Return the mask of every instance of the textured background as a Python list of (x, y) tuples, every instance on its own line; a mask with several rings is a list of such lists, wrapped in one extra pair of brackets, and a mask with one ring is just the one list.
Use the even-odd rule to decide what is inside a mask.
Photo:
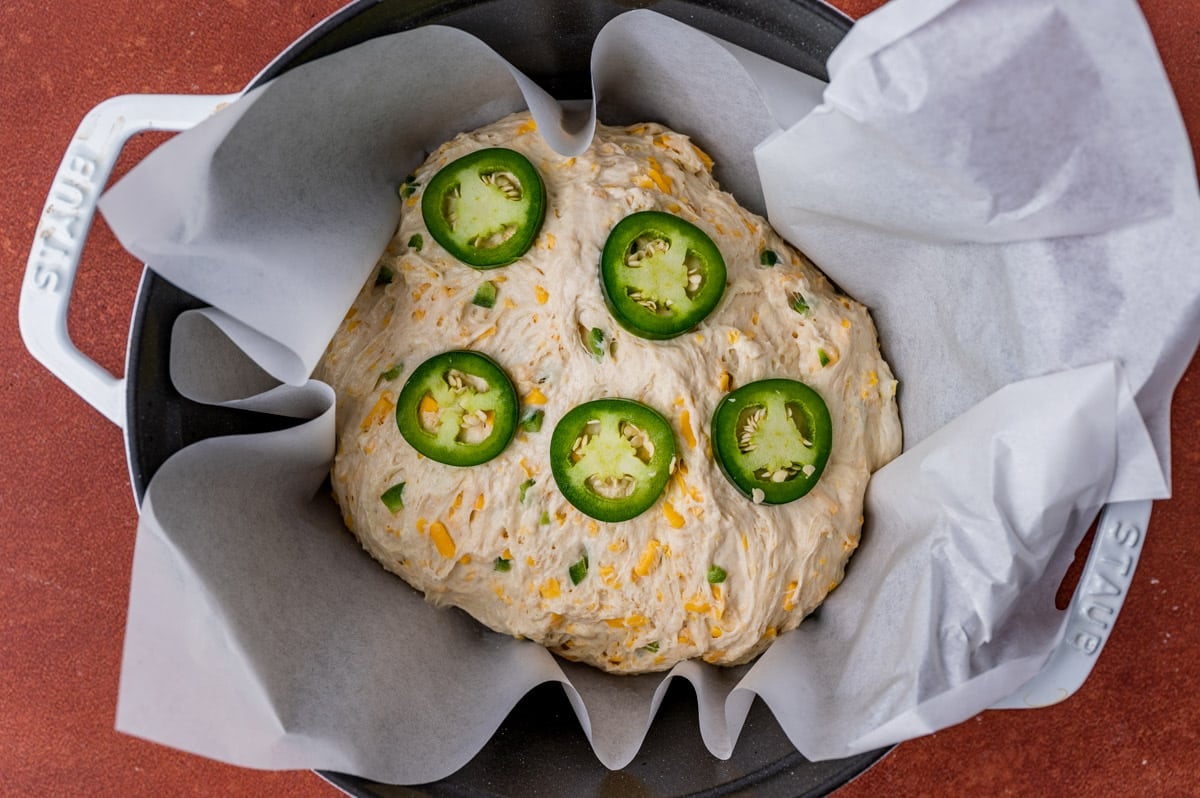
[[(122, 93), (225, 93), (240, 90), (276, 53), (341, 4), (340, 0), (200, 0), (193, 2), (4, 0), (0, 5), (0, 234), (0, 299), (5, 319), (0, 328), (0, 675), (0, 794), (179, 795), (276, 794), (331, 797), (339, 793), (310, 772), (269, 773), (232, 768), (119, 734), (112, 730), (136, 515), (126, 469), (121, 433), (30, 358), (17, 333), (17, 298), (33, 232), (56, 167), (77, 124), (92, 105)], [(1119, 623), (1091, 678), (1075, 696), (1055, 707), (1034, 711), (991, 711), (945, 731), (900, 746), (875, 767), (838, 793), (839, 798), (875, 795), (1200, 795), (1200, 582), (1194, 575), (1200, 544), (1194, 528), (1200, 512), (1200, 454), (1192, 446), (1200, 429), (1200, 366), (1194, 361), (1176, 394), (1172, 422), (1174, 499), (1156, 504), (1141, 562)], [(141, 265), (121, 250), (101, 220), (88, 241), (68, 324), (75, 341), (98, 362), (119, 374)], [(1200, 140), (1200, 5), (1193, 0), (1141, 0), (1189, 129), (1194, 153)], [(140, 159), (162, 136), (137, 138), (122, 157), (120, 170)], [(880, 0), (833, 0), (854, 17), (881, 5)]]

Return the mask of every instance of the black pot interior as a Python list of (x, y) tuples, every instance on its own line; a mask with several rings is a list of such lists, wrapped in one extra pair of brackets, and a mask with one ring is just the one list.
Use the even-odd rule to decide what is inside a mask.
[[(610, 773), (594, 757), (559, 686), (542, 686), (519, 702), (488, 745), (462, 770), (440, 782), (412, 787), (388, 786), (340, 773), (320, 774), (348, 793), (361, 796), (443, 796), (558, 795), (640, 796), (753, 794), (766, 797), (828, 794), (886, 754), (886, 748), (840, 760), (812, 763), (796, 752), (762, 702), (756, 700), (731, 760), (718, 761), (704, 749), (697, 728), (694, 692), (678, 679), (670, 688), (639, 756), (624, 770)], [(589, 66), (591, 44), (600, 28), (613, 17), (634, 7), (651, 9), (824, 80), (826, 59), (850, 27), (850, 20), (818, 0), (569, 0), (364, 0), (343, 9), (301, 38), (262, 73), (254, 86), (299, 65), (376, 37), (428, 24), (451, 25), (476, 35), (560, 100), (590, 97)], [(213, 436), (271, 431), (297, 423), (291, 419), (200, 405), (180, 396), (169, 381), (170, 330), (178, 314), (204, 304), (147, 270), (137, 300), (130, 340), (128, 426), (131, 478), (139, 503), (153, 474), (170, 455), (191, 443)]]

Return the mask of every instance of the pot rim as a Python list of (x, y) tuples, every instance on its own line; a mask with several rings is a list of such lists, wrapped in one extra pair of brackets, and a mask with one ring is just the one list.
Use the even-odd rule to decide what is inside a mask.
[[(127, 345), (125, 371), (127, 376), (125, 442), (131, 486), (139, 509), (150, 479), (162, 461), (146, 463), (146, 450), (164, 443), (171, 453), (211, 435), (276, 430), (299, 422), (264, 414), (199, 405), (179, 395), (170, 383), (168, 365), (170, 326), (181, 311), (206, 306), (144, 267), (138, 289)], [(704, 788), (699, 794), (717, 796), (752, 789), (767, 795), (827, 795), (867, 770), (891, 750), (891, 746), (841, 759), (814, 763), (795, 751), (739, 774), (738, 778)], [(242, 96), (292, 68), (343, 48), (328, 48), (330, 38), (366, 13), (389, 4), (389, 0), (356, 0), (322, 19), (277, 55), (241, 91)], [(851, 27), (852, 19), (823, 0), (788, 0), (778, 5), (800, 8), (829, 27), (824, 36), (835, 46)], [(668, 0), (645, 4), (657, 11), (701, 7), (718, 16), (752, 5), (756, 0)], [(375, 783), (361, 777), (328, 771), (313, 771), (343, 792), (363, 798), (383, 798)], [(439, 22), (439, 17), (469, 7), (487, 4), (487, 0), (460, 0), (443, 4), (417, 1), (410, 5), (425, 5), (423, 13), (397, 31)], [(672, 706), (677, 709), (681, 699), (690, 718), (690, 735), (698, 736), (694, 707), (678, 685), (671, 685), (654, 723), (660, 736)], [(745, 733), (752, 731), (754, 715), (777, 734), (783, 734), (762, 702), (756, 702), (731, 761), (745, 755), (752, 743)], [(415, 788), (433, 795), (494, 795), (481, 790), (481, 785), (436, 783), (402, 788), (412, 795)], [(154, 371), (168, 378), (151, 387), (141, 381), (148, 360), (154, 360)], [(504, 721), (494, 738), (510, 723), (532, 696), (544, 707), (551, 701), (529, 694)], [(605, 769), (588, 749), (583, 769)], [(176, 422), (172, 430), (154, 422), (155, 416)], [(198, 421), (209, 434), (195, 435), (191, 422)], [(644, 4), (611, 1), (623, 10)], [(810, 48), (822, 47), (811, 36), (805, 40)], [(665, 781), (656, 786), (670, 789), (672, 783)], [(565, 698), (558, 695), (558, 703), (566, 707)], [(365, 38), (393, 32), (389, 30)]]

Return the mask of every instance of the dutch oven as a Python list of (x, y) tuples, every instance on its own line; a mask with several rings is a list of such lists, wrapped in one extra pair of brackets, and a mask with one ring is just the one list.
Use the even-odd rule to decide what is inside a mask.
[[(20, 307), (22, 333), (32, 354), (124, 431), (131, 483), (139, 505), (151, 478), (166, 459), (185, 446), (213, 436), (271, 431), (297, 422), (292, 419), (195, 403), (177, 393), (169, 377), (170, 334), (177, 316), (204, 304), (146, 269), (142, 275), (129, 335), (124, 381), (113, 377), (77, 351), (66, 334), (66, 314), (74, 273), (99, 193), (125, 140), (142, 130), (183, 130), (239, 95), (224, 97), (125, 97), (100, 105), (86, 117), (57, 174), (30, 259)], [(749, 791), (762, 796), (821, 796), (838, 788), (884, 755), (886, 748), (838, 760), (810, 762), (796, 751), (760, 701), (751, 710), (731, 759), (721, 762), (706, 751), (697, 727), (694, 695), (681, 680), (673, 681), (638, 757), (624, 770), (609, 772), (594, 756), (560, 687), (544, 684), (521, 700), (485, 748), (464, 768), (440, 782), (413, 787), (381, 785), (353, 776), (323, 771), (322, 776), (346, 792), (359, 796), (568, 794), (589, 795), (728, 795)], [(590, 98), (589, 60), (592, 42), (607, 21), (629, 9), (643, 6), (826, 81), (825, 61), (851, 26), (851, 19), (818, 0), (382, 0), (358, 0), (321, 22), (274, 59), (246, 88), (246, 92), (293, 68), (373, 38), (429, 24), (453, 26), (475, 35), (560, 100)], [(1123, 511), (1144, 529), (1150, 503)], [(53, 214), (55, 202), (73, 211), (76, 227)]]

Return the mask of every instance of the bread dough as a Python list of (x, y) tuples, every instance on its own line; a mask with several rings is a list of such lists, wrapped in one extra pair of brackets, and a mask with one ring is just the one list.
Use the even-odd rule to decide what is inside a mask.
[[(563, 656), (622, 674), (660, 670), (693, 656), (721, 665), (741, 664), (759, 654), (777, 635), (793, 628), (837, 586), (860, 538), (864, 492), (871, 473), (899, 453), (901, 440), (894, 378), (880, 350), (867, 308), (838, 292), (808, 260), (714, 183), (710, 158), (683, 136), (656, 124), (598, 128), (591, 147), (579, 157), (560, 157), (543, 142), (527, 112), (457, 137), (436, 150), (414, 174), (414, 191), (404, 199), (397, 233), (380, 262), (392, 281), (367, 281), (314, 375), (337, 390), (338, 449), (332, 475), (333, 491), (348, 526), (374, 558), (439, 605), (455, 605), (498, 632), (537, 641)], [(622, 217), (639, 210), (666, 210), (698, 225), (717, 243), (727, 264), (729, 286), (715, 311), (693, 331), (667, 341), (643, 340), (618, 327), (606, 307), (597, 268), (608, 232)], [(566, 502), (550, 474), (549, 441), (556, 422), (575, 405), (608, 395), (633, 398), (660, 411), (675, 427), (679, 465), (660, 499), (646, 513), (623, 523), (596, 523)], [(717, 403), (728, 390), (769, 376), (797, 379), (816, 389), (828, 405), (833, 425), (833, 451), (818, 485), (802, 499), (780, 506), (755, 505), (728, 482), (712, 459), (708, 426)], [(494, 358), (510, 375), (524, 407), (544, 410), (540, 432), (520, 432), (498, 457), (477, 467), (455, 468), (423, 458), (401, 437), (394, 419), (394, 402), (409, 373), (429, 357), (451, 349), (473, 349)], [(545, 222), (532, 249), (510, 266), (481, 272), (457, 261), (436, 244), (421, 218), (420, 190), (442, 166), (472, 151), (493, 145), (519, 150), (540, 170), (548, 196)], [(494, 280), (499, 294), (491, 310), (471, 303), (479, 284)], [(403, 508), (392, 514), (379, 497), (395, 483), (404, 481)], [(584, 335), (602, 328), (609, 350), (599, 360), (589, 351)], [(586, 551), (588, 574), (575, 586), (567, 571)], [(710, 585), (707, 574), (714, 563), (728, 574), (723, 583)], [(776, 252), (778, 264), (763, 266), (762, 251)], [(795, 311), (793, 297), (803, 296), (808, 311)]]

